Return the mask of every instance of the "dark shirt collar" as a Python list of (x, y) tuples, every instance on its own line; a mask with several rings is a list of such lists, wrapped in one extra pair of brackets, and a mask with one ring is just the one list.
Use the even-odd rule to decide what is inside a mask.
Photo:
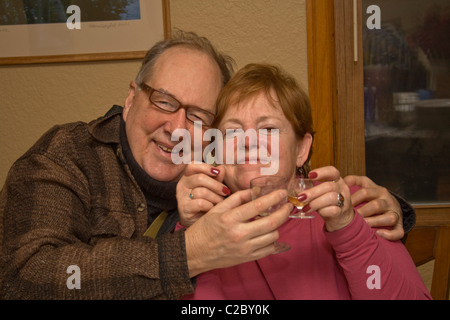
[(125, 129), (126, 125), (121, 116), (120, 125), (120, 142), (122, 147), (122, 151), (126, 162), (132, 174), (145, 196), (149, 207), (149, 213), (159, 214), (163, 210), (170, 211), (177, 208), (176, 195), (176, 188), (177, 182), (162, 182), (154, 179), (148, 175), (136, 161), (131, 151), (127, 138)]

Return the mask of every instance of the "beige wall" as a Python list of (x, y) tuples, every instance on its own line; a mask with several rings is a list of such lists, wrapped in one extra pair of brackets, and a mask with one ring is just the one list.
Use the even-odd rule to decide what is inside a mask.
[(306, 15), (305, 0), (189, 0), (171, 0), (172, 26), (180, 29), (197, 31), (212, 40), (219, 48), (232, 56), (236, 61), (239, 68), (250, 62), (263, 62), (278, 63), (288, 70), (306, 85), (307, 77), (307, 52)]
[[(89, 121), (105, 113), (113, 103), (122, 105), (128, 90), (128, 84), (134, 77), (140, 65), (139, 61), (51, 64), (16, 66), (0, 66), (0, 186), (4, 183), (8, 170), (16, 159), (20, 156), (46, 131), (55, 124), (81, 120)], [(171, 19), (172, 27), (195, 32), (208, 37), (222, 50), (234, 57), (239, 68), (250, 62), (264, 62), (278, 63), (293, 74), (306, 86), (307, 72), (306, 22), (305, 0), (171, 0)]]

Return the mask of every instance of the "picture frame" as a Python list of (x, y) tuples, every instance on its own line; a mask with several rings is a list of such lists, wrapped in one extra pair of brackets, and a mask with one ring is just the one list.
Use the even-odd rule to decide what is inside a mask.
[[(140, 14), (139, 19), (125, 20), (80, 22), (80, 29), (69, 29), (68, 22), (13, 25), (0, 25), (0, 65), (48, 63), (81, 62), (119, 60), (142, 59), (147, 51), (156, 41), (170, 37), (171, 26), (170, 21), (170, 0), (137, 0), (139, 4)], [(81, 14), (83, 14), (83, 8), (80, 8)]]

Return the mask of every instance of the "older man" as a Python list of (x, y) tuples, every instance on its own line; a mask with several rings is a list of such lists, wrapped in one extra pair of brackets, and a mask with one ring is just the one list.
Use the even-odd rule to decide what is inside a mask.
[[(175, 192), (176, 184), (184, 171), (186, 165), (174, 164), (171, 159), (171, 151), (175, 144), (170, 138), (175, 129), (194, 130), (193, 121), (200, 119), (205, 126), (211, 125), (215, 111), (215, 101), (220, 90), (231, 76), (230, 59), (216, 51), (209, 41), (194, 34), (181, 33), (176, 37), (158, 43), (147, 53), (137, 78), (130, 85), (124, 108), (115, 106), (104, 116), (87, 124), (80, 122), (57, 126), (48, 131), (40, 140), (13, 165), (0, 196), (0, 212), (3, 224), (0, 287), (0, 298), (66, 299), (176, 299), (194, 291), (193, 277), (203, 271), (228, 266), (263, 257), (274, 251), (272, 244), (277, 237), (277, 227), (283, 223), (289, 214), (287, 209), (260, 220), (265, 221), (236, 240), (233, 233), (219, 233), (220, 216), (249, 217), (258, 215), (263, 209), (279, 201), (275, 196), (256, 206), (245, 197), (235, 197), (231, 207), (217, 206), (213, 213), (202, 218), (187, 231), (172, 232), (178, 218)], [(398, 203), (382, 189), (374, 186), (376, 202), (384, 204), (381, 211), (399, 211)], [(258, 236), (260, 241), (250, 241)]]

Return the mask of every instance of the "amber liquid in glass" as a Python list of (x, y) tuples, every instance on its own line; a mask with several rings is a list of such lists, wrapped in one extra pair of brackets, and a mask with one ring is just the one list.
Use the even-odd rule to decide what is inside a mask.
[(303, 208), (306, 204), (307, 203), (301, 202), (300, 202), (297, 198), (293, 196), (289, 196), (288, 198), (290, 203), (291, 203), (299, 209), (299, 210)]

